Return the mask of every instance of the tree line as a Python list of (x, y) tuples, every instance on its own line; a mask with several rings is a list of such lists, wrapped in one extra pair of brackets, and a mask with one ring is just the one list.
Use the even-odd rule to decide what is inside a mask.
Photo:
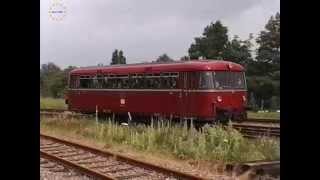
[[(262, 30), (255, 39), (252, 34), (249, 34), (248, 39), (241, 40), (237, 35), (230, 39), (228, 35), (228, 27), (224, 26), (219, 20), (206, 26), (203, 31), (202, 36), (194, 38), (194, 42), (190, 46), (188, 50), (188, 54), (179, 59), (185, 61), (192, 59), (213, 59), (217, 60), (222, 59), (235, 62), (244, 66), (246, 71), (248, 90), (248, 98), (250, 106), (256, 109), (262, 108), (265, 109), (280, 109), (280, 13), (276, 13), (275, 15), (270, 17), (263, 30)], [(64, 91), (67, 85), (67, 76), (70, 71), (76, 67), (72, 66), (62, 69), (53, 63), (41, 64), (40, 73), (40, 95), (58, 98), (63, 97)], [(112, 54), (110, 65), (121, 64), (126, 64), (126, 58), (122, 50), (115, 49)], [(156, 58), (156, 62), (170, 62), (175, 61), (165, 53)], [(254, 49), (253, 40), (258, 45)], [(98, 64), (99, 67), (104, 64)]]

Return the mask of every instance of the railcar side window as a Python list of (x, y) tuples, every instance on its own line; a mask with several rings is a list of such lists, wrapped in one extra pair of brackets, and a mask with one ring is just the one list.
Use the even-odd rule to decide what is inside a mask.
[(111, 82), (111, 87), (110, 88), (112, 89), (116, 89), (118, 86), (118, 79), (114, 78), (112, 78), (110, 82)]
[(81, 77), (80, 78), (80, 88), (92, 88), (93, 84), (93, 79), (89, 76), (83, 76)]
[(145, 82), (145, 78), (143, 74), (139, 74), (137, 77), (137, 79), (136, 84), (137, 82), (136, 87), (138, 89), (143, 89), (144, 87)]
[(213, 84), (213, 80), (212, 73), (210, 72), (201, 72), (200, 75), (199, 88), (202, 89), (212, 89), (214, 87)]
[(154, 89), (159, 89), (161, 86), (161, 81), (160, 74), (153, 74), (153, 75), (152, 79), (153, 83), (151, 88)]
[(234, 89), (244, 89), (245, 87), (244, 73), (242, 72), (232, 72), (231, 77), (231, 84)]
[(130, 88), (134, 88), (133, 89), (137, 87), (138, 80), (136, 76), (137, 75), (131, 75), (130, 80)]
[(153, 78), (146, 78), (146, 84), (145, 84), (147, 89), (152, 89), (153, 88), (153, 84), (154, 82)]
[(230, 84), (229, 79), (230, 72), (223, 71), (221, 72), (216, 72), (212, 73), (214, 74), (214, 80), (215, 88), (218, 89), (229, 89), (231, 88)]
[(70, 82), (69, 80), (70, 85), (69, 83), (69, 88), (74, 89), (79, 88), (79, 76), (74, 76), (74, 75), (70, 77)]
[(141, 74), (121, 75), (117, 75), (111, 74), (107, 75), (87, 76), (80, 76), (80, 79), (77, 80), (71, 77), (70, 82), (70, 87), (74, 88), (78, 87), (88, 89), (88, 88), (99, 89), (103, 88), (106, 89), (172, 89), (177, 88), (178, 78), (178, 73), (166, 73), (160, 74), (154, 73), (156, 74)]
[(121, 84), (121, 88), (126, 89), (128, 89), (130, 87), (129, 84), (129, 78), (127, 77), (123, 78), (122, 78), (121, 82), (122, 80)]
[(129, 85), (128, 88), (135, 89), (139, 89), (143, 88), (143, 86), (145, 79), (143, 75), (144, 74), (134, 74), (130, 75), (130, 80), (129, 78), (128, 85)]
[(103, 88), (104, 84), (104, 77), (102, 75), (98, 75), (97, 78), (97, 88), (99, 88), (99, 89)]
[(105, 77), (101, 80), (103, 81), (102, 84), (102, 88), (106, 89), (109, 88), (110, 82), (109, 84), (108, 77), (109, 76), (103, 76)]
[(108, 83), (107, 87), (110, 89), (113, 89), (117, 87), (117, 77), (116, 79), (115, 75), (109, 75), (108, 78)]
[(232, 72), (222, 71), (220, 72), (218, 71), (213, 73), (214, 77), (214, 82), (216, 90), (217, 89), (245, 89), (245, 84), (244, 73), (242, 72)]
[(168, 78), (164, 77), (162, 77), (161, 80), (161, 89), (168, 89), (169, 87), (169, 82)]
[(170, 86), (169, 88), (171, 89), (175, 89), (177, 86), (177, 78), (175, 77), (171, 77), (169, 78)]
[(153, 87), (155, 89), (160, 89), (161, 85), (161, 81), (160, 77), (156, 77), (158, 78), (154, 78)]
[(160, 74), (149, 74), (145, 75), (145, 80), (143, 84), (144, 84), (144, 88), (149, 89), (156, 89), (160, 88)]
[(160, 82), (161, 80), (160, 88), (163, 89), (173, 89), (177, 88), (177, 85), (178, 73), (162, 73), (161, 75)]
[(93, 79), (93, 87), (91, 88), (99, 88), (99, 85), (97, 76), (96, 75)]

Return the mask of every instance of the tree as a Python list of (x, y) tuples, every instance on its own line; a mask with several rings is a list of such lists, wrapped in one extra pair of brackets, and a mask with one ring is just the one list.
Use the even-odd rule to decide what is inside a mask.
[(229, 43), (229, 41), (227, 42), (225, 50), (224, 50), (222, 55), (224, 59), (232, 61), (240, 64), (245, 65), (249, 64), (252, 59), (250, 49), (252, 45), (250, 41), (252, 39), (252, 35), (248, 40), (242, 41), (240, 40), (238, 36), (235, 36)]
[(118, 64), (126, 64), (126, 58), (123, 54), (123, 51), (122, 50), (118, 51), (117, 48), (112, 54), (111, 65)]
[(266, 77), (247, 77), (247, 81), (249, 94), (251, 94), (252, 92), (254, 99), (255, 99), (257, 104), (259, 105), (262, 103), (263, 103), (263, 107), (269, 108), (270, 106), (270, 101), (269, 101), (273, 95), (275, 90), (275, 87), (272, 80), (270, 78)]
[(167, 54), (162, 54), (164, 55), (159, 56), (156, 61), (157, 62), (173, 62), (173, 58), (172, 60)]
[(189, 61), (190, 59), (190, 57), (188, 56), (184, 56), (179, 59), (182, 61)]
[(271, 97), (271, 99), (270, 108), (274, 110), (279, 109), (280, 109), (280, 98), (278, 96), (275, 96)]
[(49, 90), (49, 94), (51, 97), (58, 98), (62, 98), (64, 94), (64, 90), (66, 89), (67, 83), (67, 78), (66, 74), (62, 71), (56, 73), (51, 76), (50, 77), (48, 83)]
[(119, 64), (118, 61), (118, 50), (117, 49), (112, 53), (112, 57), (110, 65), (111, 63), (111, 65), (118, 64)]
[(239, 63), (246, 66), (249, 62), (253, 60), (252, 57), (250, 48), (252, 47), (251, 41), (253, 37), (251, 33), (248, 40), (240, 40), (238, 36), (235, 36), (230, 42), (227, 35), (228, 31), (227, 27), (223, 26), (220, 21), (216, 21), (216, 23), (212, 23), (204, 29), (203, 36), (195, 38), (195, 43), (191, 44), (191, 45), (188, 51), (191, 59), (198, 59), (201, 57), (208, 59), (223, 59), (235, 62), (235, 63)]
[(118, 62), (119, 60), (119, 64), (126, 64), (126, 59), (123, 55), (123, 51), (121, 49), (119, 52), (118, 58), (119, 58)]
[(68, 73), (77, 68), (76, 66), (69, 66), (63, 70), (65, 73)]
[(256, 60), (248, 61), (246, 68), (248, 91), (253, 94), (259, 106), (263, 103), (263, 107), (275, 109), (280, 107), (280, 13), (276, 13), (275, 17), (272, 15), (265, 26), (265, 30), (261, 31), (256, 39), (258, 45)]
[(70, 66), (62, 70), (56, 65), (53, 63), (47, 63), (49, 64), (45, 64), (41, 65), (40, 72), (40, 95), (43, 96), (47, 97), (62, 98), (64, 94), (64, 92), (67, 87), (68, 83), (68, 79), (70, 71), (71, 71), (77, 67), (71, 66)]
[(46, 64), (42, 64), (40, 70), (40, 74), (43, 74), (41, 75), (46, 76), (50, 74), (51, 73), (53, 73), (61, 71), (61, 70), (58, 66), (51, 62), (50, 62)]
[(257, 51), (257, 58), (256, 56), (257, 61), (261, 63), (262, 64), (270, 64), (272, 65), (268, 68), (268, 72), (276, 71), (280, 69), (280, 13), (276, 13), (276, 15), (271, 17), (265, 27), (265, 30), (260, 32), (259, 36), (256, 40), (256, 41), (259, 45), (259, 47)]
[(256, 110), (257, 109), (257, 105), (255, 97), (252, 91), (250, 94), (249, 92), (250, 95), (248, 99), (249, 105), (249, 106), (253, 108), (253, 110)]
[(46, 64), (42, 64), (40, 70), (40, 94), (44, 96), (51, 96), (50, 89), (50, 87), (48, 85), (50, 81), (50, 77), (57, 73), (61, 71), (61, 70), (58, 66), (51, 62), (50, 62)]
[(61, 71), (61, 70), (58, 66), (51, 62), (49, 62), (49, 63), (41, 65), (40, 74), (40, 90), (41, 95), (46, 96), (57, 97), (57, 93), (56, 95), (53, 91), (52, 84), (56, 83), (54, 82), (57, 76)]
[(225, 51), (228, 41), (228, 31), (227, 27), (223, 26), (221, 22), (219, 21), (214, 22), (216, 23), (212, 23), (208, 26), (204, 28), (203, 37), (196, 37), (195, 39), (195, 43), (192, 43), (188, 51), (191, 59), (197, 59), (201, 56), (206, 58), (209, 59), (221, 59), (224, 51)]

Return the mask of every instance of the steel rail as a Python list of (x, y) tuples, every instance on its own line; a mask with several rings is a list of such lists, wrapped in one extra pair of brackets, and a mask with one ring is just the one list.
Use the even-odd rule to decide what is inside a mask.
[(40, 156), (41, 156), (45, 158), (49, 159), (68, 166), (74, 169), (84, 173), (90, 176), (102, 179), (111, 180), (115, 180), (115, 178), (113, 178), (104, 174), (101, 173), (88, 168), (82, 166), (67, 160), (63, 159), (40, 150)]
[[(249, 118), (241, 122), (242, 123), (250, 122), (255, 123), (267, 124), (271, 123), (278, 124), (280, 123), (280, 119), (268, 118)], [(41, 114), (42, 113), (46, 112), (47, 113), (52, 112), (59, 113), (63, 113), (68, 112), (72, 113), (73, 112), (66, 109), (55, 109), (47, 108), (44, 108), (40, 109)], [(79, 114), (82, 114), (78, 112), (76, 112)]]
[[(180, 179), (190, 179), (201, 180), (206, 179), (201, 177), (200, 177), (171, 169), (166, 168), (153, 164), (128, 157), (110, 152), (101, 150), (72, 142), (61, 139), (51, 136), (43, 134), (40, 133), (40, 138), (51, 140), (55, 142), (75, 147), (92, 153), (104, 157), (112, 157), (116, 160), (140, 167), (158, 172), (158, 173), (167, 174), (165, 175), (176, 177)], [(82, 167), (83, 169), (82, 165), (81, 167), (77, 167), (78, 169)], [(93, 175), (96, 172), (92, 172)], [(89, 170), (85, 170), (83, 171), (87, 171)], [(74, 165), (69, 164), (72, 166)]]
[(255, 137), (265, 136), (280, 137), (280, 127), (265, 126), (261, 126), (249, 124), (232, 124), (232, 127), (237, 130), (241, 133), (244, 134), (245, 137), (249, 137), (257, 138)]
[(258, 161), (252, 161), (234, 164), (227, 164), (226, 167), (226, 171), (230, 172), (231, 171), (235, 171), (236, 169), (240, 169), (246, 171), (253, 170), (257, 172), (258, 174), (262, 175), (267, 174), (273, 176), (279, 176), (280, 174), (280, 160), (264, 161), (266, 160), (260, 160)]

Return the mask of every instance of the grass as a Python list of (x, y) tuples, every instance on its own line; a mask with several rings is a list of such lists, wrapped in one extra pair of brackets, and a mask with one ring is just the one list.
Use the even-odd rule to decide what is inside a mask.
[(65, 103), (64, 99), (58, 99), (50, 98), (40, 97), (40, 109), (67, 109), (67, 105)]
[(276, 119), (280, 119), (280, 112), (258, 112), (260, 113), (256, 112), (249, 111), (247, 112), (248, 114), (248, 118), (261, 118)]
[(62, 119), (46, 118), (41, 120), (41, 130), (51, 131), (60, 134), (72, 134), (78, 137), (82, 137), (98, 143), (103, 143), (105, 147), (118, 146), (144, 153), (151, 153), (155, 155), (159, 154), (171, 156), (177, 159), (183, 160), (212, 161), (225, 163), (230, 162), (238, 162), (260, 160), (271, 160), (280, 158), (280, 148), (279, 141), (274, 139), (264, 138), (253, 140), (243, 138), (242, 135), (232, 128), (223, 129), (222, 127), (204, 127), (202, 131), (198, 131), (184, 127), (179, 127), (176, 125), (169, 125), (164, 123), (148, 126), (141, 125), (132, 127), (120, 126), (110, 121), (95, 123), (95, 120), (81, 119)]

